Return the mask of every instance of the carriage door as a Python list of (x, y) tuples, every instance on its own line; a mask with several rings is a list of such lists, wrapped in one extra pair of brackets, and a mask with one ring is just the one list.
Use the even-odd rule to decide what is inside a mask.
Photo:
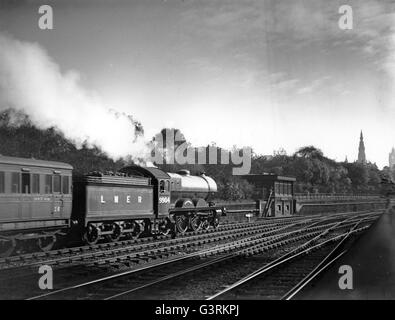
[[(21, 194), (21, 199), (20, 210), (21, 218), (24, 219), (30, 219), (32, 218), (31, 197), (30, 195), (31, 191), (30, 176), (29, 169), (22, 168), (21, 181), (21, 188), (20, 186)], [(19, 173), (18, 176), (19, 178)]]
[(62, 195), (63, 203), (62, 201), (63, 206), (62, 208), (63, 212), (62, 213), (68, 217), (72, 210), (72, 205), (71, 186), (71, 176), (63, 175), (62, 178)]
[(61, 217), (63, 214), (64, 201), (63, 196), (61, 189), (62, 184), (61, 183), (61, 176), (59, 173), (55, 172), (53, 176), (53, 212), (52, 212), (54, 217)]

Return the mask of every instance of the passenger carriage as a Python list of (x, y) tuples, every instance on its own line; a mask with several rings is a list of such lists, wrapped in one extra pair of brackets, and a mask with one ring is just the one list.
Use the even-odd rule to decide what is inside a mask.
[(43, 250), (51, 249), (58, 236), (69, 227), (72, 204), (71, 184), (72, 168), (69, 164), (58, 162), (0, 156), (0, 254), (6, 254), (18, 247), (37, 246)]

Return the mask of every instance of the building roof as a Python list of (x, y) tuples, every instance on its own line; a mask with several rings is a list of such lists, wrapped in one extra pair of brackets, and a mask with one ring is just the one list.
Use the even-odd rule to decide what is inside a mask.
[(12, 157), (0, 155), (0, 164), (4, 164), (17, 165), (26, 166), (43, 167), (48, 168), (61, 169), (72, 170), (73, 168), (71, 165), (66, 163), (60, 162), (41, 160), (36, 159), (32, 158), (26, 158)]

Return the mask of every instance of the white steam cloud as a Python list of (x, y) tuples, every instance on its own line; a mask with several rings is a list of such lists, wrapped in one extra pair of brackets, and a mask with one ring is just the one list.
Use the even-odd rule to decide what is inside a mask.
[(27, 114), (35, 125), (42, 128), (56, 127), (64, 133), (66, 137), (75, 141), (78, 145), (85, 141), (91, 145), (95, 144), (110, 156), (114, 158), (125, 157), (129, 155), (136, 157), (144, 157), (143, 153), (147, 152), (144, 139), (138, 135), (132, 119), (125, 114), (117, 112), (104, 105), (98, 95), (85, 89), (80, 85), (78, 72), (72, 71), (62, 73), (59, 67), (38, 44), (20, 41), (0, 33), (0, 111), (10, 108), (21, 111)]

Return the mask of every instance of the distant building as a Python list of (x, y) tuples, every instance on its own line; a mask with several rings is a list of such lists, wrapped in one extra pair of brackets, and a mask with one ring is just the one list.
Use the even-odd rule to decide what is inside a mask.
[(395, 149), (394, 146), (389, 154), (389, 168), (395, 170)]
[(358, 154), (358, 158), (357, 162), (360, 163), (365, 164), (366, 162), (365, 148), (363, 139), (363, 135), (362, 130), (360, 136), (359, 149)]

